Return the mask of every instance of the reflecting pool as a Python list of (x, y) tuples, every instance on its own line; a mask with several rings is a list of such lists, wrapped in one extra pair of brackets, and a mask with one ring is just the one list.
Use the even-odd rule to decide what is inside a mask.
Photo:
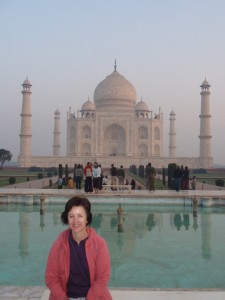
[[(118, 204), (92, 204), (93, 218), (93, 226), (99, 234), (106, 239), (111, 254), (111, 272), (110, 287), (168, 288), (225, 288), (225, 240), (224, 236), (225, 224), (225, 208), (199, 208), (193, 211), (192, 207), (176, 206), (169, 206), (165, 207), (159, 206), (122, 204), (120, 213), (117, 212)], [(38, 206), (12, 205), (0, 204), (0, 285), (44, 285), (44, 274), (47, 257), (51, 245), (60, 232), (66, 228), (60, 221), (60, 214), (65, 205), (54, 205), (46, 204), (43, 212)]]

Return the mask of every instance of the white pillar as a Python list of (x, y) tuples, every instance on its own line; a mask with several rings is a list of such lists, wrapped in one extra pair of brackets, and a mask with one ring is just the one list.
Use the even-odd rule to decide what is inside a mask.
[(60, 113), (58, 109), (55, 111), (54, 122), (54, 131), (53, 133), (54, 137), (53, 146), (53, 156), (55, 156), (59, 157), (60, 155), (60, 147), (61, 149), (60, 136), (61, 132), (60, 131)]
[(31, 122), (30, 101), (30, 97), (31, 93), (30, 89), (31, 85), (29, 80), (27, 79), (22, 83), (23, 89), (22, 91), (23, 97), (22, 107), (21, 120), (20, 143), (20, 148), (19, 165), (22, 166), (29, 166), (31, 158), (31, 137), (32, 139), (31, 130)]
[(171, 111), (170, 116), (170, 123), (169, 140), (169, 157), (171, 158), (175, 158), (176, 156), (176, 117), (175, 119), (176, 113), (175, 115), (174, 111)]
[[(211, 125), (210, 118), (211, 120), (210, 107), (210, 102), (209, 95), (210, 97), (209, 87), (210, 87), (209, 83), (205, 80), (200, 87), (202, 88), (201, 95), (201, 113), (199, 117), (200, 117), (200, 133), (199, 137), (200, 141), (200, 153), (199, 155), (201, 160), (205, 160), (211, 158), (211, 137), (212, 139), (211, 132)], [(203, 165), (202, 167), (208, 167)]]

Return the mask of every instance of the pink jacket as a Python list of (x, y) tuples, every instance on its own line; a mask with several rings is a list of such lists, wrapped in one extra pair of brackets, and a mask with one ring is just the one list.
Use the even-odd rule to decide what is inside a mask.
[[(97, 234), (93, 228), (87, 227), (89, 238), (85, 241), (85, 246), (90, 275), (91, 286), (87, 295), (87, 300), (112, 300), (112, 298), (107, 287), (110, 276), (110, 258), (107, 245), (104, 239)], [(49, 300), (68, 300), (67, 293), (67, 282), (69, 277), (70, 255), (69, 241), (68, 238), (70, 230), (69, 228), (61, 233), (53, 244), (50, 251), (48, 258), (45, 275), (46, 286), (50, 289), (50, 295)]]

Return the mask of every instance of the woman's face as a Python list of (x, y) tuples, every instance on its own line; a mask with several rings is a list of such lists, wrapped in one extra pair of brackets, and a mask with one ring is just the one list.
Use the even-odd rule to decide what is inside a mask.
[(86, 226), (88, 222), (87, 219), (87, 215), (85, 210), (83, 206), (75, 206), (69, 211), (68, 216), (68, 223), (70, 228), (74, 234), (79, 234), (86, 233)]

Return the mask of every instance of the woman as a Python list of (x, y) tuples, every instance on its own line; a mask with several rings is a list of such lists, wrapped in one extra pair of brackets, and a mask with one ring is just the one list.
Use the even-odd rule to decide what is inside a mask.
[(75, 196), (66, 203), (64, 212), (62, 212), (61, 217), (63, 224), (68, 224), (69, 228), (61, 233), (52, 246), (49, 255), (47, 263), (45, 276), (46, 284), (50, 290), (50, 300), (66, 300), (70, 299), (97, 300), (113, 300), (108, 290), (107, 286), (110, 276), (110, 258), (108, 248), (105, 240), (96, 233), (94, 229), (88, 226), (92, 220), (91, 205), (88, 199), (83, 197)]

